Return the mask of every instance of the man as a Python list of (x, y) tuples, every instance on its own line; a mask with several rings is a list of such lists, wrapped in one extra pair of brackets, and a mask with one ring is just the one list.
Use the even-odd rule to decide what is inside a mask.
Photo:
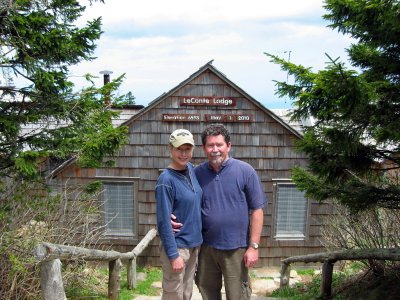
[(263, 223), (263, 210), (266, 200), (260, 181), (254, 169), (248, 163), (229, 157), (231, 147), (230, 134), (224, 126), (218, 124), (214, 124), (207, 127), (203, 132), (201, 137), (204, 152), (208, 160), (195, 168), (195, 174), (203, 190), (203, 196), (201, 208), (203, 243), (200, 250), (198, 267), (196, 277), (196, 283), (204, 300), (216, 300), (221, 299), (222, 278), (225, 286), (227, 300), (237, 300), (250, 299), (251, 292), (248, 268), (254, 266), (259, 258), (259, 251), (258, 246), (260, 239)]

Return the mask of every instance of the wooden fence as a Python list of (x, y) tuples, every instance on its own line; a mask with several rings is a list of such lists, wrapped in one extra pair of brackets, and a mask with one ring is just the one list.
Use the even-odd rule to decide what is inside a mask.
[(325, 299), (331, 298), (331, 292), (332, 278), (334, 263), (338, 261), (345, 260), (389, 260), (400, 261), (400, 248), (388, 248), (386, 249), (366, 249), (344, 250), (298, 256), (289, 257), (283, 260), (282, 263), (280, 283), (280, 287), (284, 287), (289, 285), (290, 271), (290, 264), (297, 262), (309, 263), (314, 262), (319, 262), (323, 263), (322, 272), (321, 293), (321, 297)]
[(66, 299), (61, 272), (61, 260), (75, 260), (96, 261), (109, 261), (108, 299), (113, 300), (117, 300), (120, 292), (122, 259), (127, 261), (127, 283), (128, 289), (136, 288), (136, 259), (154, 238), (157, 233), (156, 229), (151, 229), (135, 248), (131, 252), (123, 253), (115, 251), (106, 251), (46, 243), (40, 243), (35, 247), (34, 254), (37, 260), (40, 261), (40, 279), (42, 294), (44, 300), (62, 300)]

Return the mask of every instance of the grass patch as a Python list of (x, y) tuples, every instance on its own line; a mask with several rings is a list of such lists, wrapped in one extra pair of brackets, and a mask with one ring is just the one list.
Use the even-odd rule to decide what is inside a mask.
[[(82, 269), (81, 276), (74, 278), (67, 278), (67, 282), (65, 282), (65, 290), (67, 298), (73, 300), (91, 299), (102, 300), (108, 300), (108, 266), (97, 266), (99, 267), (94, 267)], [(137, 267), (137, 273), (146, 273), (145, 280), (137, 282), (137, 288), (130, 290), (127, 287), (127, 272), (126, 267), (123, 267), (121, 273), (121, 287), (119, 300), (132, 300), (135, 296), (140, 295), (154, 296), (159, 294), (159, 289), (152, 287), (152, 283), (156, 281), (161, 281), (162, 277), (162, 272), (160, 268), (152, 267)]]
[[(104, 267), (88, 267), (84, 265), (78, 266), (74, 264), (71, 264), (66, 266), (62, 273), (63, 277), (64, 287), (67, 298), (72, 300), (85, 299), (96, 299), (107, 300), (107, 295), (108, 270)], [(74, 269), (73, 272), (68, 269)]]
[(295, 269), (298, 275), (303, 275), (303, 276), (305, 275), (310, 276), (314, 276), (315, 272), (315, 269)]
[[(272, 297), (289, 299), (292, 300), (299, 300), (320, 299), (321, 275), (314, 275), (311, 282), (306, 284), (302, 283), (298, 283), (290, 287), (287, 287), (273, 291), (271, 295)], [(343, 273), (339, 272), (340, 273), (334, 272), (332, 280), (332, 287), (339, 285), (344, 281), (346, 277)], [(341, 296), (336, 296), (331, 299), (338, 300), (342, 300)], [(304, 271), (304, 275), (309, 275), (310, 271)]]
[[(137, 286), (135, 289), (131, 290), (135, 295), (143, 295), (154, 296), (159, 294), (160, 290), (151, 286), (153, 282), (162, 280), (162, 271), (160, 268), (152, 267), (147, 267), (145, 268), (138, 268), (137, 273), (142, 272), (146, 274), (146, 279), (143, 281), (138, 282)], [(125, 290), (126, 288), (126, 279), (122, 286)]]

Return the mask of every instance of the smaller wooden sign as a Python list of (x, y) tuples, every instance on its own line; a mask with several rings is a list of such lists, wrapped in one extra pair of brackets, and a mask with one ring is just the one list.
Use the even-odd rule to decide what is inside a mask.
[(162, 121), (173, 122), (178, 122), (176, 121), (185, 122), (199, 122), (201, 119), (201, 115), (199, 114), (163, 114), (162, 117)]
[(208, 122), (252, 122), (253, 120), (252, 115), (244, 114), (206, 114), (205, 117), (205, 121)]

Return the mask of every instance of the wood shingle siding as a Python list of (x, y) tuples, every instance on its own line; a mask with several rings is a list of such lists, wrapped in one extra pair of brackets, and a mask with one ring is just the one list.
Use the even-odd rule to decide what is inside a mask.
[[(303, 137), (299, 131), (300, 126), (293, 127), (250, 96), (209, 63), (208, 63), (176, 87), (157, 98), (122, 124), (128, 127), (128, 141), (114, 158), (115, 163), (113, 167), (93, 169), (80, 169), (73, 162), (55, 173), (60, 186), (66, 183), (70, 185), (86, 183), (107, 178), (116, 182), (122, 178), (130, 180), (136, 185), (135, 206), (137, 210), (132, 217), (137, 218), (137, 237), (116, 237), (110, 236), (104, 239), (118, 251), (130, 251), (148, 230), (156, 226), (156, 209), (154, 187), (159, 174), (168, 164), (170, 160), (167, 144), (170, 133), (177, 128), (185, 128), (191, 131), (194, 136), (196, 145), (192, 162), (198, 164), (204, 161), (205, 157), (201, 148), (201, 131), (210, 123), (205, 120), (206, 115), (241, 116), (250, 116), (250, 121), (221, 121), (231, 133), (232, 145), (231, 156), (246, 161), (255, 168), (261, 180), (269, 202), (264, 211), (265, 219), (260, 248), (260, 265), (280, 265), (280, 260), (285, 257), (322, 251), (321, 244), (320, 228), (323, 216), (332, 214), (331, 205), (312, 202), (309, 206), (306, 224), (306, 237), (296, 240), (279, 240), (275, 238), (276, 211), (274, 186), (281, 180), (290, 183), (291, 169), (296, 166), (307, 166), (307, 157), (295, 151), (295, 141)], [(210, 97), (224, 98), (234, 101), (235, 105), (229, 106), (199, 105), (181, 105), (182, 97), (204, 99), (211, 99)], [(159, 265), (159, 251), (160, 241), (158, 236), (140, 258), (142, 263)], [(198, 115), (201, 119), (193, 121), (163, 121), (163, 114), (178, 115)]]

